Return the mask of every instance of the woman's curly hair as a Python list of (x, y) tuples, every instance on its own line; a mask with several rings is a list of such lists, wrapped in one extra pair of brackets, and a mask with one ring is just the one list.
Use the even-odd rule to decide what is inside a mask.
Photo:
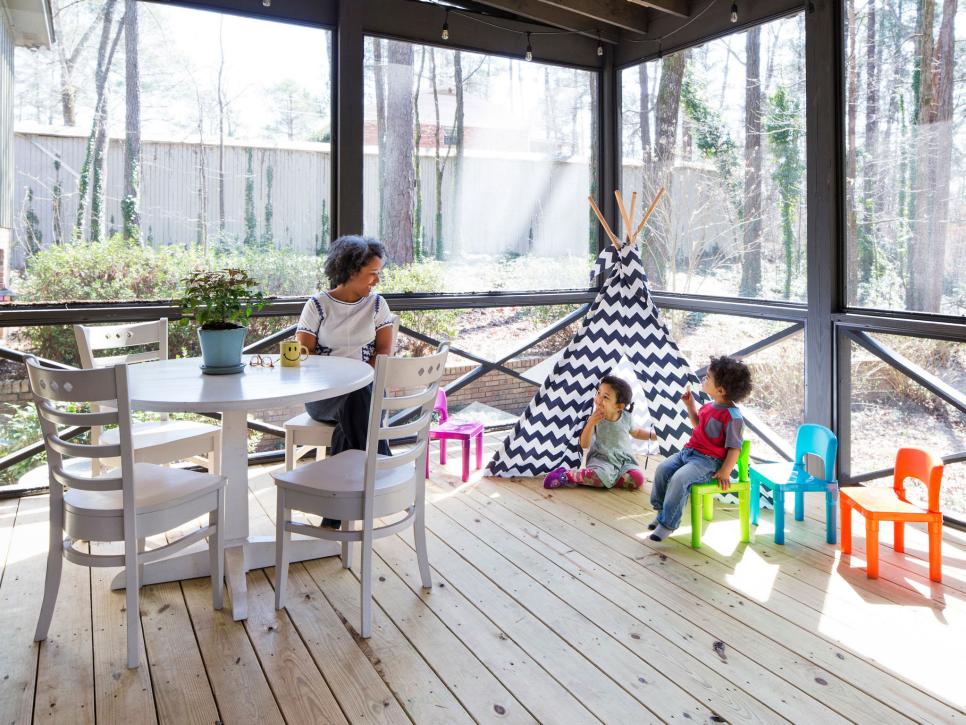
[(355, 235), (346, 235), (335, 240), (329, 248), (324, 266), (324, 272), (333, 288), (343, 284), (368, 264), (374, 257), (385, 258), (386, 254), (385, 248), (382, 243), (372, 238)]
[(708, 372), (712, 374), (716, 385), (724, 389), (729, 402), (737, 403), (746, 398), (752, 391), (752, 382), (750, 370), (743, 362), (727, 356), (711, 357)]

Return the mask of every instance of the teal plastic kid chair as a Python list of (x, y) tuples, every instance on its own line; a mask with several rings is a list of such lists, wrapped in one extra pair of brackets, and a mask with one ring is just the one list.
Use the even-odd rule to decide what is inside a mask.
[(696, 549), (701, 547), (702, 517), (710, 522), (713, 518), (714, 495), (722, 493), (734, 493), (738, 495), (739, 503), (739, 519), (741, 530), (741, 542), (746, 543), (750, 542), (750, 497), (751, 483), (749, 479), (749, 466), (750, 440), (744, 439), (737, 463), (738, 481), (732, 481), (728, 491), (724, 492), (716, 480), (692, 485), (690, 491), (691, 513), (691, 546)]
[[(776, 544), (784, 544), (785, 493), (795, 493), (795, 519), (801, 522), (804, 518), (804, 492), (826, 493), (826, 515), (827, 543), (836, 544), (838, 484), (834, 476), (834, 468), (837, 451), (837, 438), (831, 430), (821, 425), (813, 424), (802, 424), (797, 433), (794, 462), (757, 464), (751, 467), (750, 476), (752, 485), (751, 496), (751, 511), (752, 523), (757, 525), (760, 511), (760, 487), (765, 486), (773, 492), (775, 529), (774, 540)], [(806, 457), (810, 454), (822, 460), (824, 477), (819, 479), (808, 472)]]

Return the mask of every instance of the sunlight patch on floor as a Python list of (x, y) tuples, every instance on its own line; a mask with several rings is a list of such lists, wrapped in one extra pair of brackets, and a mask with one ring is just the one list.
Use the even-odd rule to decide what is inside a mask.
[[(751, 547), (746, 547), (739, 562), (735, 567), (734, 573), (726, 575), (726, 581), (736, 589), (759, 602), (767, 602), (772, 594), (775, 582), (780, 570), (780, 565), (769, 562)], [(737, 536), (732, 534), (732, 541), (737, 541)]]
[(47, 509), (37, 512), (42, 515), (43, 520), (30, 523), (18, 521), (17, 526), (18, 537), (7, 553), (6, 563), (8, 567), (39, 556), (46, 556), (48, 548), (48, 536)]

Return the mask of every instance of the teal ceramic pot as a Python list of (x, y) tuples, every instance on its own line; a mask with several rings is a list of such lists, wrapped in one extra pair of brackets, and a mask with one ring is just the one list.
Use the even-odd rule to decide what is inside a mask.
[(198, 334), (205, 368), (215, 369), (236, 367), (240, 365), (244, 342), (247, 331), (245, 327), (223, 330), (209, 330), (199, 329)]

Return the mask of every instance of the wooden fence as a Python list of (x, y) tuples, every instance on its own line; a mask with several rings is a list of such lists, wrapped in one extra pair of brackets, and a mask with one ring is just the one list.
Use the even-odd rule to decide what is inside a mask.
[[(445, 250), (457, 246), (476, 253), (584, 254), (590, 223), (584, 201), (590, 188), (587, 160), (555, 161), (537, 154), (498, 154), (467, 151), (463, 167), (463, 190), (459, 206), (455, 201), (452, 157), (446, 164), (442, 181), (443, 235)], [(327, 234), (330, 205), (330, 156), (328, 143), (243, 144), (233, 140), (224, 151), (224, 237), (241, 240), (246, 234), (246, 182), (250, 160), (256, 236), (271, 239), (273, 244), (313, 254), (321, 247)], [(218, 145), (191, 142), (145, 140), (142, 145), (141, 221), (143, 234), (155, 245), (188, 244), (207, 239), (210, 244), (220, 237)], [(76, 213), (78, 176), (84, 157), (86, 139), (72, 129), (46, 130), (31, 132), (20, 130), (15, 134), (14, 220), (16, 240), (23, 241), (28, 220), (45, 245), (58, 238), (69, 239)], [(111, 139), (107, 156), (107, 229), (120, 230), (123, 181), (123, 139)], [(396, 193), (393, 188), (380, 189), (378, 156), (375, 148), (366, 148), (364, 171), (365, 233), (379, 234), (380, 193)], [(420, 160), (424, 246), (435, 249), (436, 177), (432, 150), (423, 149)], [(21, 243), (13, 251), (13, 265), (22, 267), (24, 255)], [(265, 222), (269, 198), (271, 203), (271, 227)]]

